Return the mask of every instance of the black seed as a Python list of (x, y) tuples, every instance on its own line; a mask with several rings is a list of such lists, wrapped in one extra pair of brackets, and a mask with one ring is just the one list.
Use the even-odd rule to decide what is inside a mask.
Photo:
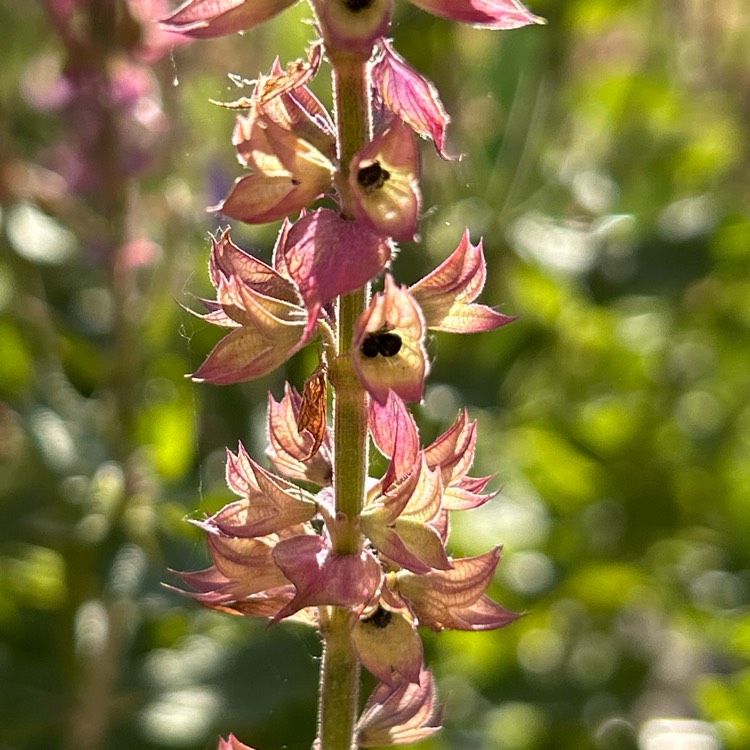
[(373, 4), (373, 0), (344, 0), (343, 5), (349, 10), (353, 12), (357, 12), (369, 8)]
[(385, 629), (390, 623), (393, 616), (391, 612), (379, 606), (375, 611), (375, 612), (363, 621), (365, 624), (369, 624), (379, 629)]
[(391, 357), (396, 355), (400, 350), (402, 346), (402, 341), (400, 336), (394, 333), (388, 332), (376, 332), (367, 334), (360, 347), (362, 355), (369, 358), (374, 358), (379, 354), (385, 357)]
[(402, 344), (402, 340), (397, 334), (391, 333), (383, 333), (378, 336), (377, 343), (379, 353), (386, 357), (391, 357), (396, 355), (400, 351)]
[(377, 337), (377, 334), (369, 333), (362, 342), (360, 350), (364, 357), (372, 358), (376, 357), (379, 352)]
[(359, 170), (357, 174), (357, 180), (360, 186), (366, 191), (370, 191), (382, 188), (385, 183), (390, 177), (390, 173), (382, 167), (377, 161), (372, 164)]

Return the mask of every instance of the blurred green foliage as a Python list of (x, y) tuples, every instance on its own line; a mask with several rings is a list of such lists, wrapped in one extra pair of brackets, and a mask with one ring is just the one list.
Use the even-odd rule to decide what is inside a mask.
[[(484, 241), (490, 271), (484, 300), (520, 317), (511, 327), (470, 338), (437, 334), (428, 342), (434, 367), (425, 403), (416, 409), (425, 441), (447, 427), (462, 403), (481, 421), (476, 475), (495, 472), (502, 492), (491, 504), (454, 520), (454, 554), (475, 554), (501, 542), (506, 549), (493, 594), (527, 615), (513, 627), (495, 633), (426, 635), (427, 651), (447, 703), (444, 732), (420, 746), (427, 750), (656, 750), (661, 747), (742, 750), (750, 746), (750, 64), (747, 52), (750, 9), (744, 1), (541, 0), (533, 7), (550, 25), (505, 33), (467, 29), (400, 4), (393, 33), (398, 51), (434, 80), (453, 119), (450, 143), (463, 160), (445, 163), (424, 143), (422, 245), (404, 245), (394, 267), (398, 278), (410, 284), (454, 249), (465, 226)], [(49, 83), (66, 56), (41, 4), (0, 0), (0, 507), (0, 745), (3, 750), (209, 748), (231, 731), (258, 748), (309, 748), (313, 733), (318, 643), (308, 632), (207, 613), (160, 584), (177, 581), (168, 569), (199, 569), (206, 559), (200, 534), (185, 520), (215, 510), (230, 498), (223, 481), (223, 451), (241, 439), (257, 457), (263, 454), (266, 391), (279, 393), (285, 376), (299, 386), (313, 364), (303, 352), (282, 373), (240, 386), (213, 388), (186, 380), (219, 336), (180, 308), (207, 294), (207, 235), (218, 222), (205, 212), (239, 173), (230, 142), (232, 114), (208, 103), (238, 95), (227, 73), (251, 79), (273, 63), (300, 57), (311, 33), (304, 4), (244, 36), (179, 47), (152, 65), (165, 124), (152, 145), (148, 169), (118, 178), (118, 203), (75, 192), (55, 167), (55, 151), (75, 136), (75, 125), (51, 105)], [(275, 227), (236, 227), (236, 240), (268, 258)], [(315, 84), (325, 99), (326, 70)]]

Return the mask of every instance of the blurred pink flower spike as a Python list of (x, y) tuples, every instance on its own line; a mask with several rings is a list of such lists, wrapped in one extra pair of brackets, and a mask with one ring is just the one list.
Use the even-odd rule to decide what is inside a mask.
[(488, 331), (512, 322), (515, 318), (500, 313), (487, 306), (473, 302), (482, 290), (486, 280), (486, 266), (481, 241), (475, 246), (471, 244), (467, 229), (456, 250), (439, 266), (411, 287), (410, 291), (421, 307), (428, 329), (457, 333), (471, 333)]
[(379, 604), (369, 615), (357, 621), (352, 632), (353, 643), (360, 661), (373, 675), (386, 684), (394, 686), (399, 676), (413, 683), (418, 682), (423, 665), (423, 652), (421, 639), (417, 631), (415, 624), (399, 613), (393, 612)]
[(320, 310), (338, 296), (357, 289), (377, 276), (383, 269), (391, 256), (391, 245), (387, 238), (378, 235), (359, 222), (345, 220), (329, 209), (318, 209), (312, 213), (304, 215), (291, 227), (283, 247), (279, 249), (288, 274), (297, 285), (308, 311), (308, 316), (305, 337), (312, 335)]
[(532, 24), (546, 24), (545, 20), (533, 14), (519, 2), (512, 0), (411, 0), (413, 4), (430, 13), (447, 19), (470, 24), (476, 27), (504, 30), (517, 28)]
[(293, 614), (304, 607), (326, 605), (366, 608), (381, 587), (382, 571), (380, 564), (371, 552), (364, 550), (354, 555), (339, 555), (333, 552), (329, 537), (312, 534), (293, 537), (279, 542), (274, 548), (273, 555), (276, 564), (296, 588), (294, 599), (275, 616), (274, 621), (278, 621)]
[(187, 0), (170, 16), (162, 22), (162, 27), (168, 31), (180, 33), (195, 38), (205, 39), (240, 32), (254, 27), (268, 20), (296, 2), (295, 0)]
[(252, 748), (239, 741), (232, 733), (227, 739), (220, 738), (217, 750), (255, 750)]
[(428, 670), (423, 668), (416, 683), (404, 680), (394, 680), (392, 685), (381, 681), (369, 698), (357, 725), (358, 746), (362, 748), (412, 744), (428, 737), (440, 729), (441, 710), (438, 704), (434, 678)]
[(391, 461), (383, 481), (383, 486), (387, 487), (398, 477), (404, 476), (414, 464), (419, 453), (419, 433), (415, 420), (401, 398), (391, 390), (384, 405), (372, 398), (369, 403), (369, 427), (371, 436), (379, 452)]
[(394, 118), (386, 130), (375, 137), (355, 155), (350, 165), (349, 182), (355, 201), (355, 212), (358, 219), (372, 227), (377, 233), (392, 237), (397, 241), (409, 241), (415, 238), (421, 200), (418, 182), (419, 172), (419, 152), (414, 133), (400, 119)]
[(416, 573), (427, 573), (434, 569), (448, 570), (452, 567), (439, 534), (430, 524), (441, 512), (442, 484), (439, 470), (429, 468), (424, 457), (420, 457), (410, 473), (367, 504), (360, 517), (362, 531), (382, 555), (404, 568)]
[(403, 570), (389, 575), (388, 587), (401, 598), (420, 624), (436, 631), (447, 629), (474, 631), (497, 629), (514, 622), (519, 616), (490, 599), (485, 593), (491, 582), (500, 558), (501, 546), (473, 558), (455, 559), (451, 570), (438, 570), (422, 575)]
[(372, 77), (378, 96), (388, 110), (394, 114), (420, 136), (432, 139), (440, 155), (446, 159), (450, 158), (445, 151), (446, 129), (450, 119), (441, 102), (436, 88), (428, 79), (409, 66), (406, 62), (393, 48), (387, 39), (383, 38), (379, 42), (379, 52), (372, 69)]
[(297, 421), (302, 400), (301, 395), (286, 382), (284, 395), (278, 403), (269, 392), (268, 423), (269, 446), (267, 453), (279, 472), (287, 478), (308, 481), (321, 486), (329, 486), (332, 480), (332, 448), (330, 434), (327, 430), (320, 450), (310, 457), (310, 450), (315, 442), (313, 437), (308, 431), (298, 432)]
[(317, 504), (311, 495), (295, 485), (269, 472), (254, 461), (241, 444), (237, 456), (228, 451), (227, 484), (244, 499), (227, 506), (211, 521), (224, 534), (237, 537), (253, 537), (264, 536), (294, 525), (309, 521), (317, 514)]
[(363, 384), (375, 400), (382, 404), (386, 404), (390, 389), (406, 401), (418, 401), (422, 398), (428, 366), (423, 340), (425, 328), (421, 310), (413, 297), (406, 288), (397, 286), (391, 275), (386, 273), (384, 292), (376, 294), (367, 309), (362, 314), (355, 325), (353, 359), (355, 368)]
[(326, 46), (357, 54), (369, 55), (375, 41), (388, 31), (393, 9), (393, 0), (372, 0), (368, 2), (345, 0), (320, 0), (311, 3), (314, 7), (323, 30)]

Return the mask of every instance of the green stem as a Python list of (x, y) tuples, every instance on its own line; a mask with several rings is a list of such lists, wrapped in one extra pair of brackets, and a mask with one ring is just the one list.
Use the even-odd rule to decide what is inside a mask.
[[(334, 551), (339, 555), (360, 553), (361, 536), (355, 524), (364, 504), (368, 461), (367, 395), (357, 376), (350, 356), (355, 322), (369, 302), (369, 284), (359, 289), (339, 298), (337, 308), (337, 355), (330, 365), (330, 381), (333, 389), (334, 433), (334, 487), (337, 516), (343, 521), (337, 527), (332, 540)], [(321, 631), (324, 642), (319, 701), (318, 734), (321, 750), (350, 750), (355, 747), (354, 728), (359, 702), (360, 667), (351, 640), (349, 611), (344, 608), (321, 608)], [(336, 176), (342, 217), (353, 219), (350, 192), (348, 188), (349, 164), (353, 156), (370, 138), (371, 128), (370, 86), (367, 59), (339, 53), (329, 49), (328, 53), (332, 66), (339, 150), (339, 169)]]

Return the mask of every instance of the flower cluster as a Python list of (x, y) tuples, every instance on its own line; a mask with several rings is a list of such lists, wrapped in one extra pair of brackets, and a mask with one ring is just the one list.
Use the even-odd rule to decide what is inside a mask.
[[(277, 60), (250, 95), (225, 105), (239, 111), (232, 140), (245, 171), (213, 211), (249, 224), (283, 219), (270, 266), (234, 244), (228, 229), (213, 237), (209, 268), (217, 299), (205, 300), (201, 319), (228, 330), (192, 378), (214, 384), (234, 383), (267, 374), (316, 339), (321, 360), (300, 393), (288, 383), (280, 400), (269, 397), (267, 424), (272, 472), (254, 460), (240, 443), (236, 454), (228, 450), (227, 483), (238, 499), (197, 524), (206, 534), (213, 564), (204, 570), (181, 574), (193, 597), (209, 608), (277, 622), (288, 618), (320, 628), (324, 636), (333, 611), (346, 613), (349, 640), (359, 662), (380, 681), (352, 732), (358, 747), (411, 743), (436, 731), (440, 721), (433, 678), (424, 665), (419, 629), (489, 630), (507, 625), (518, 617), (486, 595), (500, 559), (500, 547), (472, 558), (453, 558), (448, 551), (449, 513), (480, 507), (496, 494), (485, 490), (491, 478), (469, 476), (476, 446), (476, 425), (462, 410), (451, 427), (424, 448), (406, 403), (421, 401), (429, 368), (425, 341), (428, 330), (456, 333), (490, 332), (513, 319), (477, 301), (487, 279), (482, 243), (473, 244), (467, 229), (457, 246), (438, 267), (410, 286), (397, 283), (389, 267), (398, 242), (416, 239), (421, 202), (418, 137), (431, 139), (440, 155), (449, 159), (444, 138), (449, 119), (432, 83), (408, 65), (385, 38), (391, 15), (391, 0), (320, 0), (312, 3), (320, 37), (306, 57), (285, 67)], [(197, 38), (218, 36), (252, 27), (291, 5), (291, 0), (189, 0), (166, 21), (166, 28)], [(330, 115), (308, 86), (326, 57), (336, 73), (360, 69), (365, 113), (356, 115), (364, 136), (353, 148), (342, 143), (346, 111)], [(420, 0), (417, 5), (438, 15), (492, 28), (510, 28), (541, 21), (513, 0)], [(364, 459), (360, 487), (356, 516), (344, 512), (340, 504), (346, 466), (337, 452), (342, 439), (327, 423), (328, 374), (336, 399), (346, 391), (353, 410), (333, 421), (352, 425)], [(371, 442), (386, 461), (382, 476), (366, 476), (366, 446)], [(362, 303), (355, 315), (343, 312), (342, 297), (359, 293)], [(220, 742), (220, 750), (242, 750), (247, 747), (232, 736)]]
[[(332, 493), (331, 436), (327, 428), (319, 441), (307, 430), (297, 429), (305, 398), (289, 385), (278, 403), (271, 395), (268, 408), (269, 456), (279, 474), (268, 471), (250, 457), (240, 443), (237, 453), (228, 452), (227, 484), (240, 497), (206, 520), (193, 522), (206, 532), (213, 564), (204, 570), (182, 576), (197, 591), (190, 595), (210, 608), (242, 615), (317, 624), (319, 607), (327, 605), (349, 608), (353, 642), (360, 662), (392, 691), (409, 682), (421, 686), (424, 670), (418, 624), (433, 629), (484, 630), (502, 627), (518, 617), (485, 595), (500, 559), (500, 547), (476, 557), (454, 559), (446, 552), (450, 511), (469, 510), (485, 503), (495, 494), (484, 492), (491, 477), (468, 477), (475, 451), (476, 425), (461, 411), (453, 425), (426, 448), (420, 448), (417, 426), (401, 398), (391, 391), (383, 405), (372, 399), (369, 412), (369, 433), (378, 450), (390, 460), (386, 474), (371, 481), (358, 523), (365, 540), (359, 555), (337, 555), (333, 543), (342, 521), (335, 512)], [(424, 693), (421, 700), (434, 702), (433, 690)], [(289, 480), (304, 481), (307, 490)], [(370, 736), (360, 727), (362, 737)]]

